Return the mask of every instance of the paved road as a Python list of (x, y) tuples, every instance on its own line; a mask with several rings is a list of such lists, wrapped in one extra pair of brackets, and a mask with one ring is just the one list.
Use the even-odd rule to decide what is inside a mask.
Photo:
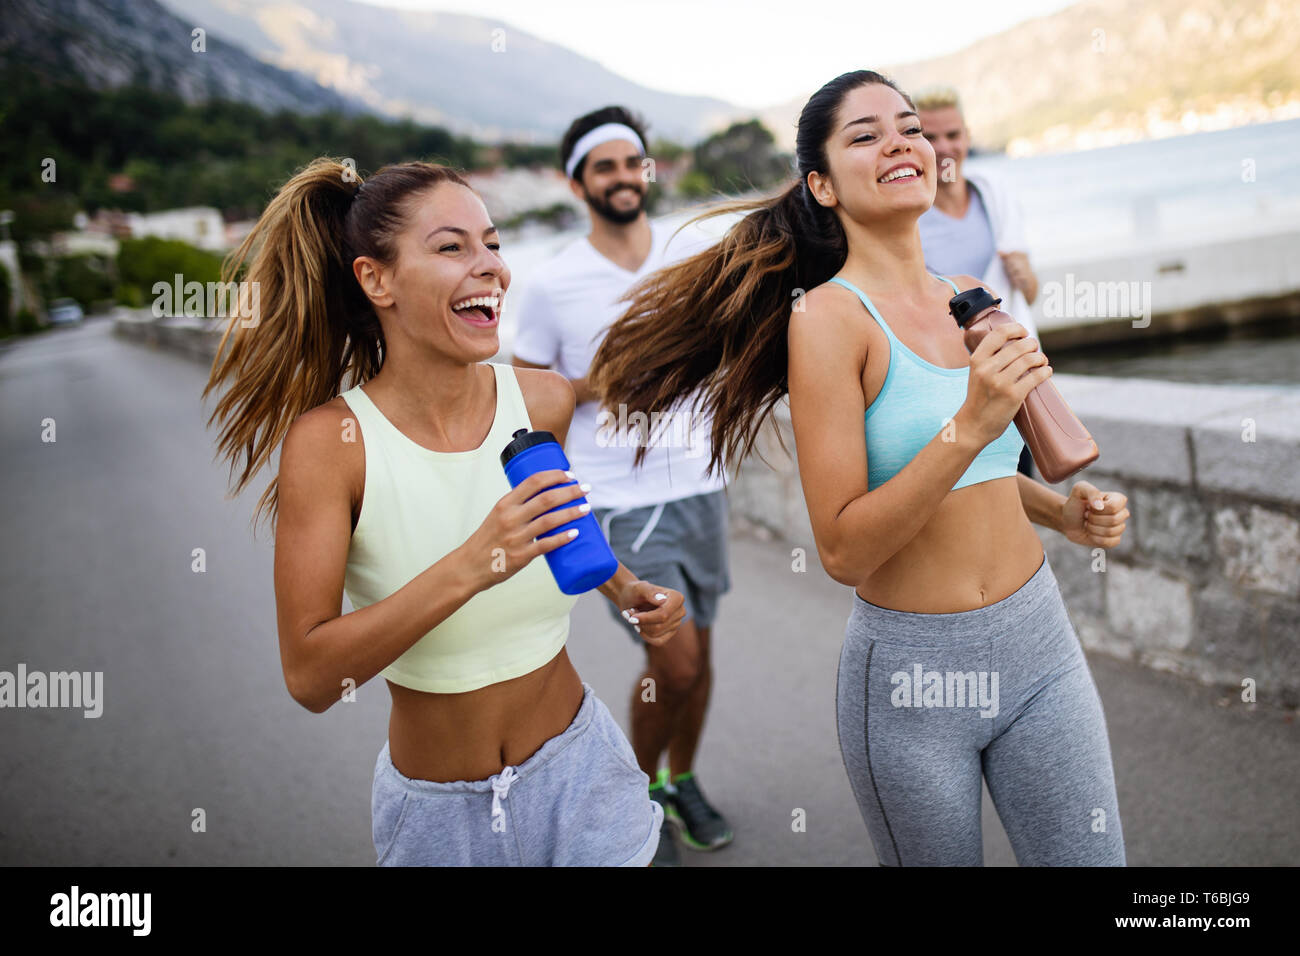
[[(0, 573), (0, 669), (104, 671), (104, 711), (98, 720), (60, 709), (0, 709), (0, 864), (373, 865), (369, 811), (371, 773), (386, 732), (388, 694), (381, 682), (362, 686), (357, 701), (315, 716), (297, 707), (283, 687), (274, 622), (271, 541), (253, 539), (249, 525), (255, 493), (230, 502), (199, 399), (207, 369), (191, 360), (116, 340), (104, 319), (27, 340), (0, 351), (0, 443), (6, 540)], [(872, 864), (876, 861), (841, 764), (834, 723), (835, 668), (852, 595), (821, 572), (812, 552), (807, 573), (792, 572), (788, 545), (737, 533), (731, 540), (734, 590), (723, 598), (717, 627), (715, 699), (697, 765), (707, 793), (733, 819), (735, 844), (712, 855), (684, 851), (687, 865)], [(1292, 713), (1223, 700), (1218, 692), (1094, 654), (1089, 658), (1107, 711), (1130, 865), (1294, 864), (1300, 856), (1298, 728)], [(589, 593), (574, 608), (570, 651), (580, 672), (623, 722), (640, 655)], [(1014, 865), (1013, 855), (986, 791), (983, 832), (988, 865)], [(806, 810), (807, 832), (792, 832), (793, 809)], [(40, 441), (45, 418), (56, 420), (56, 442)], [(206, 813), (206, 833), (190, 829), (195, 807)], [(190, 570), (195, 547), (206, 553), (206, 572)]]

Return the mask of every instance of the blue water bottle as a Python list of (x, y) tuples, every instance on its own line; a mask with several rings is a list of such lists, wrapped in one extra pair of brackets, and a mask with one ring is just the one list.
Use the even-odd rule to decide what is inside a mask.
[[(609, 580), (616, 572), (619, 564), (593, 515), (588, 513), (542, 534), (546, 536), (567, 532), (574, 527), (581, 531), (573, 540), (544, 554), (561, 593), (578, 595), (597, 587)], [(501, 461), (511, 488), (515, 487), (535, 472), (553, 469), (570, 470), (570, 463), (551, 432), (520, 429), (513, 433), (512, 440), (501, 453)], [(586, 501), (585, 496), (556, 506), (547, 512), (573, 507)], [(576, 484), (569, 481), (553, 487)]]

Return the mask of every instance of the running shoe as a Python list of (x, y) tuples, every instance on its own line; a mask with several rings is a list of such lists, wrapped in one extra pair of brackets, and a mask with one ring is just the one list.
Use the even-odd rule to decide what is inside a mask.
[(673, 838), (673, 830), (669, 819), (672, 797), (668, 789), (671, 785), (668, 779), (669, 770), (665, 768), (659, 770), (658, 779), (648, 787), (650, 798), (661, 804), (664, 810), (664, 819), (661, 825), (659, 841), (652, 863), (653, 867), (680, 867), (681, 863), (678, 851)]
[(672, 821), (679, 827), (684, 842), (693, 849), (705, 851), (714, 850), (730, 843), (733, 838), (733, 832), (724, 817), (708, 803), (692, 771), (688, 771), (670, 782), (664, 789), (668, 792), (669, 800), (665, 805), (666, 821), (670, 813)]

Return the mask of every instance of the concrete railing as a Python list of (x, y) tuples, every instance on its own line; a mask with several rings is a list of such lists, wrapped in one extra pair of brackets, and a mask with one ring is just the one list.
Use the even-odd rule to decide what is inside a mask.
[[(1055, 488), (1064, 494), (1077, 479), (1127, 495), (1131, 517), (1122, 543), (1114, 549), (1089, 551), (1046, 529), (1038, 529), (1080, 640), (1086, 647), (1212, 684), (1240, 689), (1244, 680), (1253, 679), (1259, 699), (1287, 706), (1300, 705), (1300, 389), (1195, 385), (1057, 374), (1052, 379), (1097, 440), (1102, 455), (1095, 464)], [(783, 454), (775, 439), (778, 428), (788, 449), (796, 451), (784, 401), (761, 436), (760, 449), (772, 468), (755, 458), (743, 463), (728, 487), (731, 513), (815, 554), (815, 545), (795, 461)]]
[(1043, 256), (1034, 262), (1040, 290), (1032, 310), (1044, 348), (1051, 354), (1053, 350), (1112, 342), (1133, 343), (1156, 336), (1171, 335), (1198, 328), (1218, 328), (1300, 314), (1300, 232), (1293, 225), (1275, 232), (1232, 236), (1191, 235), (1183, 242), (1082, 251), (1066, 256)]
[(228, 319), (208, 319), (184, 316), (158, 318), (148, 309), (129, 309), (118, 306), (113, 315), (114, 333), (122, 338), (184, 354), (208, 364), (215, 358), (215, 354)]

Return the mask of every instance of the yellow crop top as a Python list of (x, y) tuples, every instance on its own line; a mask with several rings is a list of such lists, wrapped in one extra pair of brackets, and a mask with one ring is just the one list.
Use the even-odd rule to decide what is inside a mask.
[[(358, 424), (364, 446), (365, 476), (362, 510), (352, 537), (345, 571), (345, 590), (354, 608), (360, 609), (395, 592), (468, 539), (503, 495), (512, 490), (498, 457), (517, 428), (533, 429), (512, 365), (489, 363), (496, 375), (496, 411), (492, 428), (480, 448), (461, 452), (437, 452), (419, 445), (396, 428), (358, 385), (342, 394)], [(510, 577), (475, 595), (379, 673), (392, 682), (427, 693), (461, 693), (526, 674), (549, 662), (563, 647), (568, 637), (570, 612), (578, 597), (561, 593), (542, 554)]]

